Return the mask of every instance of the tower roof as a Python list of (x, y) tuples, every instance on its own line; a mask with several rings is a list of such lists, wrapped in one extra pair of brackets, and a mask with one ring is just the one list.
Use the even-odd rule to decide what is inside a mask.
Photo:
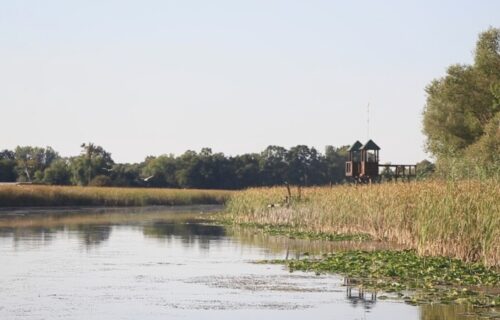
[(357, 140), (354, 144), (349, 147), (348, 151), (356, 151), (360, 150), (363, 145)]
[(360, 149), (361, 150), (380, 150), (380, 148), (374, 141), (370, 139), (370, 140), (363, 145)]

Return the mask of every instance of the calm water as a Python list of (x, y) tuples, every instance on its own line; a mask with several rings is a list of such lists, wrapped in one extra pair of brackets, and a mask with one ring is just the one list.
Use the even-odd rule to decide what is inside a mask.
[[(193, 217), (205, 212), (216, 211), (218, 207), (200, 206), (199, 207), (64, 211), (60, 210), (0, 212), (0, 319), (254, 319), (425, 319), (474, 319), (466, 316), (468, 310), (455, 306), (432, 306), (416, 307), (394, 300), (380, 300), (370, 293), (360, 295), (356, 288), (343, 287), (343, 278), (335, 276), (317, 276), (311, 273), (289, 272), (279, 265), (254, 264), (254, 260), (280, 258), (295, 258), (305, 251), (317, 253), (343, 249), (353, 246), (323, 242), (293, 241), (278, 237), (270, 237), (247, 230), (237, 230), (194, 222)], [(368, 248), (375, 248), (381, 244), (363, 244)]]

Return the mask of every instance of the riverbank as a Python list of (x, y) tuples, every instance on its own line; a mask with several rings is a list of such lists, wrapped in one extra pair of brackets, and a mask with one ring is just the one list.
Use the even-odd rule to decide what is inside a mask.
[(56, 207), (89, 206), (123, 207), (128, 206), (175, 205), (216, 204), (224, 204), (233, 192), (222, 190), (167, 189), (137, 188), (93, 187), (59, 186), (23, 185), (0, 185), (0, 207)]
[(498, 267), (500, 262), (500, 184), (496, 179), (484, 181), (474, 181), (446, 182), (442, 181), (354, 186), (315, 187), (302, 189), (292, 188), (290, 197), (287, 189), (279, 187), (250, 189), (235, 193), (228, 202), (225, 219), (237, 224), (251, 224), (290, 228), (296, 231), (323, 234), (366, 234), (375, 239), (395, 242), (415, 251), (422, 256), (446, 256), (459, 259), (465, 262), (479, 262), (487, 266)]
[(342, 186), (298, 189), (274, 188), (251, 189), (235, 193), (228, 202), (225, 213), (217, 218), (224, 222), (258, 230), (271, 235), (282, 235), (290, 238), (319, 239), (349, 243), (360, 243), (371, 239), (386, 243), (397, 243), (401, 249), (361, 250), (357, 249), (337, 250), (320, 256), (304, 252), (297, 259), (267, 260), (261, 262), (283, 264), (292, 272), (296, 270), (323, 273), (342, 274), (350, 280), (349, 285), (386, 292), (411, 304), (444, 303), (452, 302), (469, 304), (482, 308), (473, 312), (492, 314), (485, 317), (495, 317), (499, 315), (500, 293), (500, 243), (500, 189), (497, 181), (487, 181), (402, 183), (365, 186)]

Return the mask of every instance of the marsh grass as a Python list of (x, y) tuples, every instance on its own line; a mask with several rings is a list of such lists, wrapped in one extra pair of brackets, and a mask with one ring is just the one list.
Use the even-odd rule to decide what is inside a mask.
[(58, 186), (16, 185), (10, 185), (8, 186), (0, 186), (0, 207), (46, 207), (69, 206), (135, 206), (158, 205), (183, 205), (206, 204), (224, 204), (228, 199), (232, 191), (216, 190), (158, 189), (144, 188), (125, 188)]
[(297, 193), (288, 205), (284, 200), (287, 193), (286, 188), (255, 188), (235, 193), (227, 203), (227, 214), (226, 218), (237, 223), (251, 223), (264, 225), (285, 226), (301, 232), (313, 232), (327, 234), (368, 234), (374, 239), (393, 241), (415, 250), (419, 255), (444, 256), (461, 259), (466, 262), (480, 262), (488, 266), (500, 266), (500, 191), (500, 183), (496, 180), (450, 182), (438, 181), (356, 186), (315, 187), (302, 189), (300, 200)]

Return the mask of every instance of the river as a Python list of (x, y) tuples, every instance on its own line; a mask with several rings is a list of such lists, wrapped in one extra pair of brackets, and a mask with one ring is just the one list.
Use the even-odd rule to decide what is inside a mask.
[(360, 246), (376, 249), (379, 243), (337, 243), (318, 241), (292, 240), (281, 237), (269, 236), (247, 229), (236, 229), (199, 222), (198, 216), (221, 209), (215, 206), (195, 206), (191, 207), (163, 207), (111, 209), (4, 210), (0, 212), (0, 319), (253, 319), (469, 319), (467, 307), (454, 305), (413, 306), (396, 299), (381, 299), (384, 293), (360, 292), (357, 288), (344, 287), (344, 277), (298, 272), (290, 273), (281, 265), (258, 264), (254, 261), (265, 259), (298, 259), (303, 251), (316, 254)]

